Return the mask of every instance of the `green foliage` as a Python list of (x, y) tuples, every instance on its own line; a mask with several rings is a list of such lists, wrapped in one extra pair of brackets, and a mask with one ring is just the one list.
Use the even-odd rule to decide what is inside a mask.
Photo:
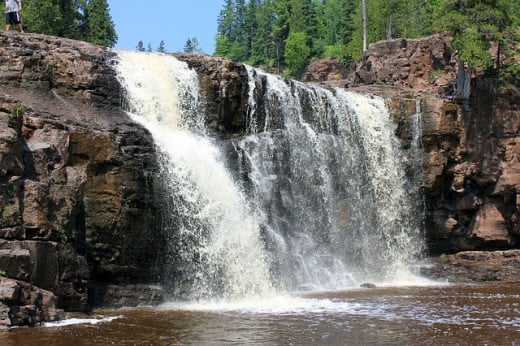
[(489, 52), (490, 42), (480, 33), (479, 33), (475, 27), (469, 27), (464, 30), (462, 35), (455, 35), (452, 43), (453, 47), (459, 50), (459, 58), (474, 67), (488, 67), (492, 65), (493, 61)]
[(67, 242), (69, 239), (68, 231), (69, 227), (69, 220), (66, 218), (62, 218), (60, 224), (58, 231), (59, 234), (61, 239), (64, 241), (62, 242)]
[(16, 222), (15, 217), (16, 213), (14, 209), (17, 208), (13, 205), (9, 205), (8, 204), (0, 206), (0, 225), (5, 226), (9, 226), (15, 223)]
[(146, 51), (143, 41), (139, 41), (136, 47), (136, 51), (138, 51), (142, 52)]
[(0, 270), (0, 276), (6, 276), (6, 271), (1, 269)]
[(16, 128), (21, 124), (21, 119), (27, 110), (24, 105), (18, 104), (16, 104), (11, 107), (11, 111), (7, 116), (7, 122), (11, 127)]
[(198, 39), (195, 37), (191, 37), (193, 38), (188, 38), (183, 49), (185, 53), (202, 53), (202, 49), (200, 48)]
[(89, 42), (109, 47), (113, 47), (117, 41), (117, 36), (114, 24), (112, 21), (107, 0), (87, 0), (83, 10), (84, 16), (84, 20), (81, 26), (82, 35), (85, 40)]
[(286, 40), (285, 58), (288, 68), (288, 72), (289, 76), (293, 77), (297, 77), (303, 70), (308, 61), (311, 51), (310, 47), (308, 45), (307, 35), (302, 32), (291, 32), (289, 36)]
[(106, 46), (113, 47), (117, 41), (117, 35), (115, 31), (115, 27), (110, 15), (107, 0), (40, 0), (36, 1), (23, 1), (23, 5), (21, 15), (25, 32), (33, 32), (81, 40)]
[(495, 41), (504, 44), (507, 34), (515, 31), (520, 23), (519, 19), (520, 3), (518, 0), (468, 0), (464, 1), (440, 0), (440, 4), (435, 13), (435, 18), (434, 25), (435, 29), (442, 31), (446, 31), (453, 35), (454, 39), (452, 44), (454, 48), (459, 50), (460, 58), (471, 66), (488, 68), (493, 65), (493, 61), (489, 53), (489, 41)]
[(157, 52), (164, 53), (166, 52), (165, 43), (163, 40), (161, 40), (158, 49), (157, 47)]
[(13, 198), (16, 197), (18, 191), (18, 187), (17, 187), (16, 183), (12, 183), (6, 187), (6, 193), (9, 198)]
[(10, 122), (17, 119), (22, 117), (26, 111), (26, 107), (20, 104), (16, 104), (11, 107), (11, 110), (7, 117), (8, 122)]
[(501, 81), (509, 84), (519, 86), (520, 84), (520, 64), (514, 63), (508, 65), (504, 68), (501, 71), (500, 77)]
[[(215, 54), (239, 61), (276, 68), (295, 77), (302, 69), (302, 61), (308, 61), (325, 57), (337, 57), (346, 62), (359, 59), (362, 55), (362, 25), (360, 0), (226, 0), (218, 19)], [(450, 32), (454, 37), (454, 43), (460, 54), (470, 65), (487, 67), (493, 64), (487, 53), (490, 39), (499, 43), (501, 51), (511, 46), (506, 38), (520, 22), (520, 1), (516, 0), (365, 0), (367, 12), (367, 32), (368, 43), (391, 38), (415, 38), (440, 32)], [(509, 75), (514, 76), (516, 72), (514, 68), (509, 68)], [(301, 41), (300, 33), (305, 34), (305, 42)], [(304, 55), (297, 54), (302, 51)]]

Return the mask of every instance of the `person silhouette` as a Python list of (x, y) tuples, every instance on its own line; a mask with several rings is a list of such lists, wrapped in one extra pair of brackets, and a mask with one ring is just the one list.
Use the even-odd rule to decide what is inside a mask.
[(23, 29), (19, 12), (22, 8), (22, 4), (21, 0), (5, 0), (6, 14), (6, 26), (5, 31), (9, 31), (12, 25), (16, 25), (18, 27), (18, 31), (23, 33)]

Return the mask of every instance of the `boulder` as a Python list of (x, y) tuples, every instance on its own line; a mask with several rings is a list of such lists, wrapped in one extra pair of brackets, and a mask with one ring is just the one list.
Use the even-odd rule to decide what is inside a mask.
[(56, 308), (56, 300), (53, 293), (39, 288), (26, 282), (0, 277), (0, 330), (15, 326), (25, 326), (23, 325), (33, 326), (42, 322), (53, 321), (59, 320), (64, 318), (64, 311)]

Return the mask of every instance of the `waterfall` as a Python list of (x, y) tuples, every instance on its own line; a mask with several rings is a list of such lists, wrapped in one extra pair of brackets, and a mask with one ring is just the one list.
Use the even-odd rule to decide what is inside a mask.
[(206, 136), (203, 125), (204, 110), (198, 98), (198, 76), (183, 63), (170, 56), (129, 52), (119, 52), (118, 70), (120, 81), (126, 91), (127, 108), (131, 118), (149, 130), (156, 142), (165, 192), (163, 227), (170, 231), (169, 265), (170, 283), (176, 296), (189, 299), (197, 299), (219, 297), (237, 297), (254, 294), (264, 294), (271, 290), (268, 258), (261, 243), (259, 225), (243, 193), (226, 169), (218, 147)]
[[(406, 190), (407, 183), (400, 144), (394, 134), (394, 125), (382, 98), (352, 93), (337, 89), (330, 90), (287, 80), (248, 67), (250, 84), (249, 109), (253, 109), (257, 119), (254, 127), (250, 127), (249, 134), (235, 143), (240, 159), (240, 169), (249, 178), (245, 185), (262, 220), (267, 245), (273, 256), (274, 276), (286, 289), (324, 289), (357, 285), (362, 281), (383, 281), (392, 279), (396, 272), (411, 263), (422, 249), (420, 226), (413, 208), (417, 194)], [(263, 129), (259, 134), (252, 130)], [(261, 95), (261, 102), (254, 96)]]
[(197, 74), (172, 56), (119, 51), (117, 67), (120, 81), (126, 92), (126, 108), (130, 117), (150, 131), (157, 147), (162, 185), (162, 228), (169, 233), (169, 250), (165, 257), (166, 282), (176, 297), (189, 299), (232, 298), (265, 294), (276, 290), (333, 289), (356, 286), (365, 281), (386, 281), (395, 277), (397, 270), (413, 262), (422, 247), (419, 226), (413, 208), (416, 195), (405, 188), (407, 180), (402, 164), (403, 152), (394, 133), (394, 125), (382, 98), (334, 89), (329, 90), (288, 80), (247, 67), (249, 95), (246, 117), (247, 131), (242, 137), (231, 140), (239, 160), (230, 160), (204, 127), (205, 110), (199, 97)]

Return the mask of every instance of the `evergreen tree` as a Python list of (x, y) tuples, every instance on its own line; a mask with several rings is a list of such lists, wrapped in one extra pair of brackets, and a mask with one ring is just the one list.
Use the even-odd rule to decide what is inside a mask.
[(436, 16), (437, 29), (449, 31), (453, 36), (452, 46), (458, 50), (459, 65), (457, 83), (456, 97), (466, 99), (470, 96), (470, 82), (472, 71), (475, 67), (486, 68), (492, 67), (494, 62), (489, 52), (490, 41), (498, 42), (503, 48), (508, 32), (511, 36), (518, 32), (519, 21), (518, 16), (520, 5), (517, 0), (461, 0), (457, 1), (447, 0), (442, 0)]
[(254, 31), (251, 52), (249, 62), (254, 65), (266, 65), (270, 67), (274, 65), (274, 43), (272, 34), (274, 23), (276, 17), (271, 0), (257, 2), (258, 7), (255, 18), (255, 22), (256, 26)]
[(84, 8), (83, 39), (89, 42), (109, 47), (113, 47), (117, 41), (117, 36), (114, 25), (111, 18), (108, 5), (107, 0), (87, 0)]
[[(61, 15), (59, 6), (56, 2), (48, 0), (44, 0), (42, 1), (30, 1), (23, 2), (23, 8), (22, 17), (24, 29), (25, 32), (36, 32), (54, 36), (58, 36), (61, 28)], [(5, 4), (3, 0), (1, 4)]]
[(143, 41), (139, 41), (136, 47), (136, 51), (144, 52), (145, 50), (144, 44)]
[(164, 53), (166, 52), (165, 43), (163, 40), (161, 40), (159, 46), (157, 50), (157, 52)]
[(231, 44), (233, 43), (234, 33), (234, 8), (235, 4), (233, 0), (226, 0), (224, 7), (220, 12), (217, 22), (218, 24), (216, 42), (215, 55), (229, 57), (231, 50)]
[(291, 11), (290, 2), (285, 0), (273, 0), (272, 6), (276, 14), (271, 33), (272, 38), (274, 47), (274, 57), (278, 71), (281, 72), (285, 65), (285, 42), (289, 35), (290, 27), (290, 21)]
[(117, 42), (117, 37), (114, 26), (109, 13), (108, 5), (106, 0), (39, 0), (37, 1), (27, 1), (23, 2), (23, 15), (24, 31), (29, 32), (35, 32), (62, 37), (77, 39), (107, 46), (112, 46)]
[(193, 38), (188, 38), (183, 49), (184, 52), (187, 53), (202, 53), (202, 51), (199, 45), (199, 41), (198, 40), (196, 37), (191, 37)]
[(347, 45), (352, 39), (353, 33), (355, 28), (352, 13), (355, 12), (358, 0), (329, 0), (321, 3), (320, 15), (321, 19), (320, 30), (320, 35), (323, 39), (325, 44), (324, 57), (338, 57), (345, 61), (351, 59), (347, 49)]
[[(426, 20), (422, 27), (420, 25), (422, 18), (428, 16), (432, 18), (432, 13), (426, 13), (425, 9), (428, 2), (433, 8), (436, 0), (365, 0), (367, 15), (367, 37), (368, 43), (376, 42), (382, 40), (401, 37), (406, 38), (416, 38), (426, 33), (428, 34), (432, 33), (431, 26)], [(356, 60), (360, 58), (362, 54), (362, 41), (363, 37), (362, 28), (362, 15), (360, 0), (356, 8), (351, 17), (355, 28), (352, 34), (352, 38), (348, 45), (348, 49), (351, 56)], [(430, 12), (434, 9), (430, 7)]]

